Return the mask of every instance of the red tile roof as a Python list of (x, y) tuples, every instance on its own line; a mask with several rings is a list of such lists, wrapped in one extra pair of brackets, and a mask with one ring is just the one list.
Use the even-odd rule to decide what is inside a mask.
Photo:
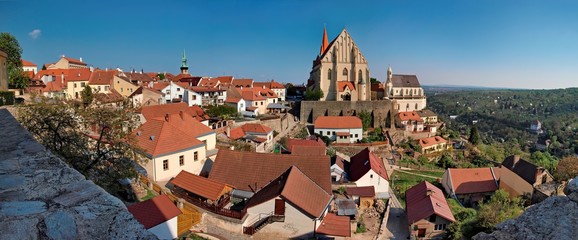
[[(194, 117), (198, 122), (203, 121), (209, 119), (208, 115), (205, 114), (203, 110), (198, 107), (189, 107), (186, 103), (183, 102), (179, 103), (174, 103), (157, 105), (149, 106), (143, 106), (141, 109), (141, 113), (146, 119), (163, 117), (167, 114), (173, 114), (178, 113), (182, 111), (190, 116)], [(212, 132), (212, 129), (200, 123), (198, 124), (195, 123), (198, 129), (198, 135), (203, 135)]]
[(439, 136), (433, 136), (435, 137), (423, 138), (418, 140), (419, 143), (422, 148), (448, 142), (445, 139)]
[(233, 79), (231, 83), (234, 87), (238, 87), (249, 88), (253, 87), (253, 79)]
[(133, 81), (137, 81), (143, 83), (147, 83), (153, 81), (154, 81), (153, 77), (156, 77), (156, 73), (152, 78), (149, 74), (139, 73), (134, 72), (136, 73), (128, 72), (130, 73), (125, 73), (125, 75), (131, 82)]
[(70, 63), (73, 63), (74, 64), (86, 66), (87, 64), (77, 59), (75, 59), (67, 57), (62, 57), (65, 59)]
[(114, 77), (118, 72), (115, 70), (95, 70), (92, 74), (89, 79), (89, 85), (109, 85), (113, 82)]
[(327, 235), (345, 237), (351, 237), (351, 226), (349, 216), (338, 216), (333, 213), (327, 213), (319, 226), (316, 231), (316, 233)]
[(190, 74), (183, 74), (181, 73), (171, 78), (167, 78), (174, 82), (180, 81), (182, 79), (186, 78), (190, 78), (193, 76)]
[(346, 190), (347, 194), (351, 196), (370, 197), (374, 197), (375, 195), (375, 191), (374, 186), (364, 186), (360, 187), (347, 187)]
[(152, 228), (169, 220), (176, 217), (182, 213), (169, 198), (165, 195), (161, 195), (145, 201), (138, 203), (132, 205), (127, 207), (128, 211), (147, 229)]
[(320, 146), (324, 148), (326, 146), (324, 142), (320, 141), (305, 139), (297, 139), (289, 138), (291, 139), (287, 139), (287, 144), (286, 142), (287, 150), (291, 152), (292, 152), (294, 147), (297, 146)]
[(384, 91), (384, 88), (382, 83), (374, 83), (376, 84), (371, 84), (371, 91)]
[(423, 121), (423, 120), (419, 115), (418, 113), (414, 112), (400, 112), (398, 115), (401, 121)]
[(22, 66), (25, 67), (36, 67), (37, 65), (29, 61), (22, 59), (21, 58)]
[(254, 82), (253, 85), (256, 88), (261, 88), (264, 86), (270, 89), (285, 89), (285, 87), (283, 84), (276, 82), (273, 80), (272, 80), (268, 82)]
[(154, 89), (160, 91), (167, 87), (171, 83), (167, 82), (155, 82), (152, 87), (152, 89)]
[(212, 87), (212, 88), (216, 87), (220, 84), (219, 79), (220, 78), (202, 78), (199, 83), (198, 85), (204, 87)]
[(253, 123), (249, 123), (233, 129), (231, 129), (229, 138), (236, 140), (248, 135), (248, 133), (269, 134), (273, 130), (267, 126), (260, 124)]
[(317, 128), (328, 128), (343, 129), (362, 128), (362, 124), (361, 120), (357, 117), (353, 116), (321, 116), (316, 119), (314, 124), (316, 129)]
[(214, 201), (218, 200), (228, 189), (231, 189), (231, 187), (224, 183), (222, 183), (203, 177), (193, 174), (183, 170), (171, 181), (172, 184), (197, 195)]
[(261, 101), (266, 100), (266, 97), (265, 97), (259, 93), (261, 92), (255, 90), (254, 88), (236, 88), (237, 91), (244, 100), (253, 101)]
[(111, 103), (122, 102), (124, 99), (122, 95), (115, 90), (116, 89), (111, 88), (109, 92), (110, 93), (95, 93), (94, 97), (95, 99), (95, 101), (103, 103)]
[(369, 148), (366, 148), (357, 154), (351, 157), (350, 164), (351, 162), (349, 177), (351, 181), (357, 181), (366, 174), (369, 170), (373, 170), (377, 174), (387, 181), (389, 181), (388, 175), (382, 160), (369, 151)]
[(230, 130), (230, 135), (228, 137), (231, 139), (236, 140), (244, 137), (245, 135), (245, 133), (242, 128), (238, 127), (240, 128), (235, 128)]
[(498, 187), (496, 181), (494, 174), (492, 174), (493, 170), (490, 166), (486, 168), (465, 168), (461, 169), (455, 168), (448, 168), (446, 173), (449, 173), (450, 178), (452, 187), (455, 194), (482, 193), (487, 192), (491, 192), (496, 191)]
[(262, 188), (293, 165), (297, 166), (304, 173), (327, 192), (331, 193), (330, 162), (329, 156), (303, 156), (287, 154), (275, 154), (265, 153), (245, 152), (226, 150), (220, 150), (216, 158), (209, 176), (209, 179), (229, 184), (238, 189), (246, 191), (258, 190)]
[(54, 76), (60, 79), (63, 75), (64, 76), (65, 82), (72, 81), (87, 81), (89, 80), (92, 73), (89, 68), (84, 68), (82, 69), (52, 69), (42, 70), (38, 72), (35, 76), (35, 78), (39, 79), (46, 75), (50, 76)]
[(353, 83), (348, 81), (339, 81), (338, 84), (338, 91), (340, 92), (344, 92), (346, 89), (347, 88), (351, 91), (355, 90), (355, 87)]
[(242, 98), (231, 97), (227, 97), (227, 100), (226, 98), (225, 102), (232, 103), (238, 103), (241, 99)]
[(297, 145), (299, 146), (293, 146), (291, 153), (293, 155), (326, 155), (326, 147), (324, 146), (301, 146)]
[(188, 114), (178, 114), (167, 114), (169, 117), (148, 118), (146, 122), (135, 130), (133, 132), (138, 146), (144, 150), (153, 157), (184, 150), (204, 144), (196, 138), (201, 135), (206, 130), (199, 130), (198, 128), (203, 127), (208, 128), (193, 118)]
[(323, 189), (305, 174), (296, 166), (291, 166), (279, 176), (268, 184), (249, 199), (246, 204), (246, 208), (250, 208), (279, 196), (295, 205), (313, 218), (321, 217), (328, 205), (332, 199), (332, 195)]
[(60, 79), (60, 77), (56, 77), (58, 78), (54, 81), (53, 81), (46, 83), (46, 86), (43, 91), (46, 92), (61, 92), (67, 87), (66, 82), (62, 83), (62, 82)]
[(406, 198), (406, 206), (408, 218), (408, 224), (410, 225), (422, 219), (427, 218), (433, 214), (435, 214), (448, 220), (455, 223), (455, 219), (445, 199), (443, 192), (432, 184), (426, 181), (424, 181), (412, 187), (405, 192)]

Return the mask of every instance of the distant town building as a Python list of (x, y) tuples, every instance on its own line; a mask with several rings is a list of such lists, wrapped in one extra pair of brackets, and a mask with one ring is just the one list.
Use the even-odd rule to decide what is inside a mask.
[(487, 167), (489, 168), (467, 168), (463, 169), (457, 168), (448, 168), (442, 176), (442, 184), (448, 194), (458, 200), (463, 204), (470, 206), (476, 206), (480, 201), (489, 199), (498, 188), (498, 182), (500, 178), (499, 172), (499, 168)]
[[(29, 61), (22, 59), (21, 59), (23, 71), (31, 78), (38, 72), (37, 65)], [(31, 73), (30, 75), (27, 73)]]
[(319, 135), (328, 137), (329, 139), (338, 143), (352, 143), (362, 139), (363, 132), (361, 119), (357, 117), (353, 116), (320, 116), (315, 120), (314, 127), (315, 128), (314, 132)]
[(46, 69), (73, 69), (84, 68), (88, 68), (87, 64), (83, 62), (82, 58), (78, 59), (71, 58), (63, 56), (56, 62), (47, 64)]
[(418, 142), (422, 149), (422, 154), (427, 154), (445, 151), (445, 150), (449, 149), (450, 146), (447, 141), (443, 138), (439, 136), (433, 136), (435, 137), (423, 138), (418, 140)]
[(370, 79), (370, 71), (366, 59), (346, 29), (345, 28), (330, 42), (328, 42), (327, 33), (326, 29), (324, 29), (321, 47), (319, 54), (313, 62), (313, 65), (308, 82), (308, 87), (315, 89), (320, 89), (324, 94), (320, 101), (365, 101), (370, 100), (371, 94), (369, 81)]
[(530, 131), (534, 133), (541, 134), (543, 132), (542, 127), (542, 125), (540, 121), (538, 120), (533, 121), (530, 125)]
[(522, 159), (517, 155), (506, 157), (506, 159), (502, 162), (500, 169), (500, 179), (499, 188), (508, 191), (511, 197), (524, 196), (532, 200), (532, 203), (539, 202), (554, 193), (550, 191), (541, 191), (540, 185), (547, 185), (553, 183), (553, 176), (545, 168), (541, 167)]

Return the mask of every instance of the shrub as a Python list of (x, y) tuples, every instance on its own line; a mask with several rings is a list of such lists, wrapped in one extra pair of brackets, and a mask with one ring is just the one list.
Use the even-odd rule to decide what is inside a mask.
[(7, 105), (13, 105), (15, 100), (15, 93), (11, 91), (0, 91), (0, 106)]

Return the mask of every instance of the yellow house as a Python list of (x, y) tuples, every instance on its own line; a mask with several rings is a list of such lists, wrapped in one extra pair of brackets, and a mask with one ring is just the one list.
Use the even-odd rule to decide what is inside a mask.
[(0, 91), (4, 91), (8, 90), (8, 76), (7, 63), (8, 57), (7, 53), (6, 53), (0, 49)]
[(92, 72), (89, 69), (86, 68), (82, 69), (71, 69), (66, 72), (66, 76), (64, 76), (66, 84), (66, 94), (68, 99), (81, 99), (81, 93), (85, 87), (88, 83)]
[(48, 69), (71, 69), (88, 68), (87, 64), (82, 61), (82, 58), (78, 59), (68, 58), (63, 55), (57, 62), (52, 64), (48, 64), (47, 70)]
[(91, 75), (89, 80), (88, 82), (89, 86), (93, 89), (93, 93), (110, 93), (110, 88), (115, 76), (118, 72), (115, 70), (95, 70)]
[(433, 136), (435, 137), (423, 138), (418, 140), (419, 143), (422, 149), (422, 154), (427, 154), (431, 153), (440, 152), (448, 149), (448, 147), (447, 140), (439, 136)]
[(112, 83), (112, 87), (125, 98), (126, 98), (132, 94), (137, 89), (139, 87), (131, 83), (129, 79), (123, 76), (114, 75)]

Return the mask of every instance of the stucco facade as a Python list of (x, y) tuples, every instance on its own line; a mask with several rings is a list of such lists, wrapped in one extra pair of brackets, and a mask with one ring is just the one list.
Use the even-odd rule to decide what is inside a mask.
[(374, 186), (375, 191), (376, 195), (376, 198), (389, 198), (389, 182), (371, 169), (366, 173), (366, 174), (356, 181), (355, 182), (356, 186), (360, 187), (367, 186)]
[[(371, 95), (371, 91), (369, 82), (370, 78), (369, 64), (345, 28), (341, 32), (325, 49), (323, 43), (320, 54), (314, 62), (310, 75), (309, 81), (313, 83), (315, 89), (321, 89), (325, 95), (319, 100), (324, 101), (365, 101), (370, 100)], [(345, 94), (341, 88), (339, 82), (350, 82), (354, 87)], [(327, 41), (326, 31), (324, 33), (324, 41)]]
[(414, 223), (409, 227), (410, 235), (415, 237), (418, 239), (442, 239), (445, 235), (445, 230), (452, 222), (442, 217), (438, 216), (434, 214), (429, 218), (436, 218), (434, 219), (422, 219)]
[(510, 197), (515, 197), (527, 195), (527, 196), (531, 196), (534, 190), (533, 186), (515, 173), (509, 169), (504, 167), (499, 168), (500, 173), (500, 177), (499, 188), (507, 191), (510, 195)]
[(345, 132), (349, 133), (349, 142), (352, 143), (357, 142), (357, 141), (362, 139), (362, 137), (363, 133), (362, 128), (340, 129), (330, 128), (315, 128), (314, 132), (320, 135), (329, 137), (332, 141), (338, 141), (338, 133), (345, 133)]
[(178, 236), (178, 228), (177, 223), (178, 217), (174, 217), (167, 221), (151, 228), (147, 230), (154, 234), (160, 239), (176, 239)]
[(80, 99), (82, 98), (82, 94), (81, 93), (84, 89), (87, 84), (88, 84), (88, 80), (83, 80), (81, 81), (69, 81), (67, 82), (66, 95), (68, 99)]
[(135, 85), (123, 78), (115, 75), (113, 79), (112, 87), (120, 94), (125, 98), (129, 96), (139, 87)]
[(0, 49), (0, 91), (4, 91), (8, 90), (8, 74), (7, 65), (8, 55)]
[[(198, 145), (198, 146), (173, 153), (155, 156), (146, 163), (144, 167), (147, 171), (149, 178), (157, 182), (166, 182), (183, 170), (199, 175), (206, 159), (206, 151), (204, 145)], [(180, 159), (182, 155), (184, 162), (183, 166), (180, 163)], [(165, 161), (167, 161), (169, 167), (165, 168)]]

